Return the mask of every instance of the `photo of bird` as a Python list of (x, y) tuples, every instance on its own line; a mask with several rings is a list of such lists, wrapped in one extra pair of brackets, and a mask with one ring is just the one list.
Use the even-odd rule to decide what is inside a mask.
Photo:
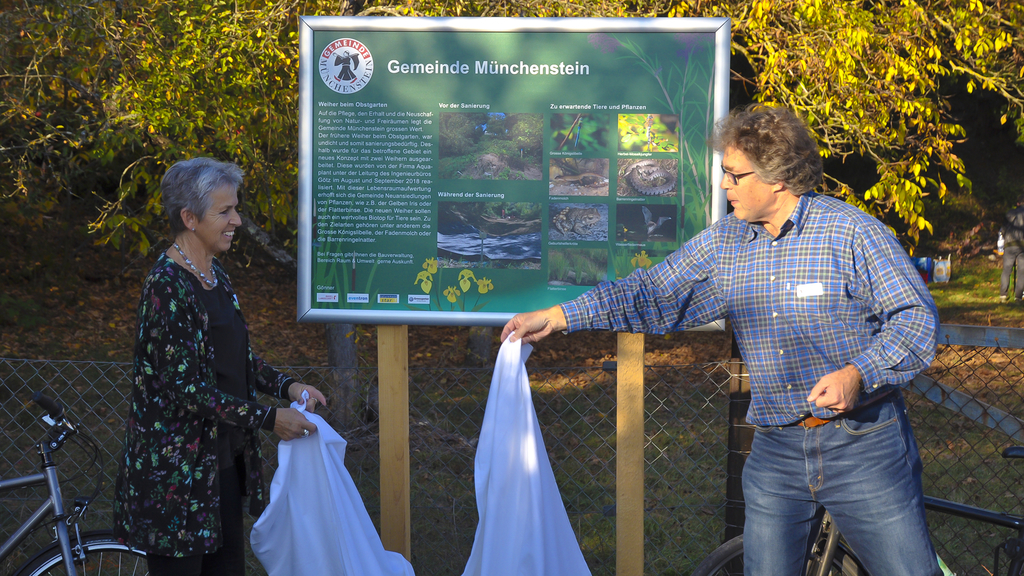
[[(655, 217), (650, 210), (645, 206), (641, 206), (642, 213), (645, 221), (648, 239), (649, 238), (658, 234), (655, 234), (667, 223), (675, 219), (670, 216), (659, 216)], [(673, 239), (675, 235), (673, 229), (672, 234)]]
[(635, 242), (639, 243), (652, 242), (675, 242), (678, 236), (677, 227), (678, 219), (676, 215), (678, 207), (673, 204), (649, 204), (645, 205), (627, 204), (621, 204), (616, 207), (616, 241)]

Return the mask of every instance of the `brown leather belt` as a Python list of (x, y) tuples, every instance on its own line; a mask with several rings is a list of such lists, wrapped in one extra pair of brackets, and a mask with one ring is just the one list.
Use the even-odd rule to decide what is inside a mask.
[(823, 419), (810, 415), (795, 424), (807, 428), (815, 428), (836, 420), (844, 418), (853, 414), (860, 410), (887, 398), (896, 393), (895, 389), (889, 391), (874, 397), (862, 404), (857, 406), (852, 410), (839, 414), (834, 419)]
[(823, 425), (832, 421), (831, 419), (821, 419), (816, 417), (812, 415), (798, 422), (797, 421), (797, 425), (807, 428), (814, 428)]

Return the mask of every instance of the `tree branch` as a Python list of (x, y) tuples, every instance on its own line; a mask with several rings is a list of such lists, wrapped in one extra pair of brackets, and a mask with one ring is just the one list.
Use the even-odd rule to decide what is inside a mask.
[(297, 271), (297, 263), (295, 258), (286, 250), (278, 245), (276, 241), (247, 216), (241, 215), (242, 224), (241, 228), (246, 235), (258, 244), (276, 261), (292, 271)]

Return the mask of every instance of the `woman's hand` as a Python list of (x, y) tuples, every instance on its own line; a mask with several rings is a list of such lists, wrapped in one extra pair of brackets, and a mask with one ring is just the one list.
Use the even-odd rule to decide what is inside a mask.
[(289, 387), (288, 394), (291, 401), (296, 402), (302, 402), (302, 392), (306, 390), (309, 394), (309, 398), (306, 402), (306, 411), (311, 412), (315, 412), (316, 404), (317, 401), (326, 406), (326, 400), (323, 394), (314, 387), (297, 382), (293, 382)]
[(287, 441), (305, 437), (316, 432), (317, 428), (314, 424), (306, 419), (298, 410), (291, 408), (279, 408), (277, 410), (274, 428), (274, 433), (283, 440)]

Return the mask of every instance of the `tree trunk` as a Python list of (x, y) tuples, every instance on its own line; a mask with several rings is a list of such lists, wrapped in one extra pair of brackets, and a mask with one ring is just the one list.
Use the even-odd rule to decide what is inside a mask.
[[(330, 324), (325, 324), (325, 337), (328, 354), (328, 364), (332, 368), (326, 383), (329, 388), (323, 391), (328, 400), (329, 419), (335, 427), (345, 430), (364, 424), (361, 410), (360, 384), (358, 378), (356, 333), (354, 324)], [(276, 261), (293, 272), (297, 272), (297, 261), (268, 234), (247, 217), (242, 216), (242, 231)], [(371, 406), (367, 408), (376, 411), (376, 406)]]
[(346, 430), (363, 424), (359, 411), (360, 403), (360, 388), (358, 379), (357, 362), (356, 327), (352, 324), (344, 324), (330, 323), (325, 325), (325, 333), (329, 364), (331, 369), (328, 379), (329, 390), (325, 391), (329, 404), (330, 418), (335, 427)]
[(241, 216), (242, 226), (240, 227), (245, 234), (263, 248), (266, 253), (277, 262), (293, 272), (297, 271), (297, 264), (296, 260), (288, 251), (283, 248), (266, 232), (262, 229), (254, 222), (246, 216)]

